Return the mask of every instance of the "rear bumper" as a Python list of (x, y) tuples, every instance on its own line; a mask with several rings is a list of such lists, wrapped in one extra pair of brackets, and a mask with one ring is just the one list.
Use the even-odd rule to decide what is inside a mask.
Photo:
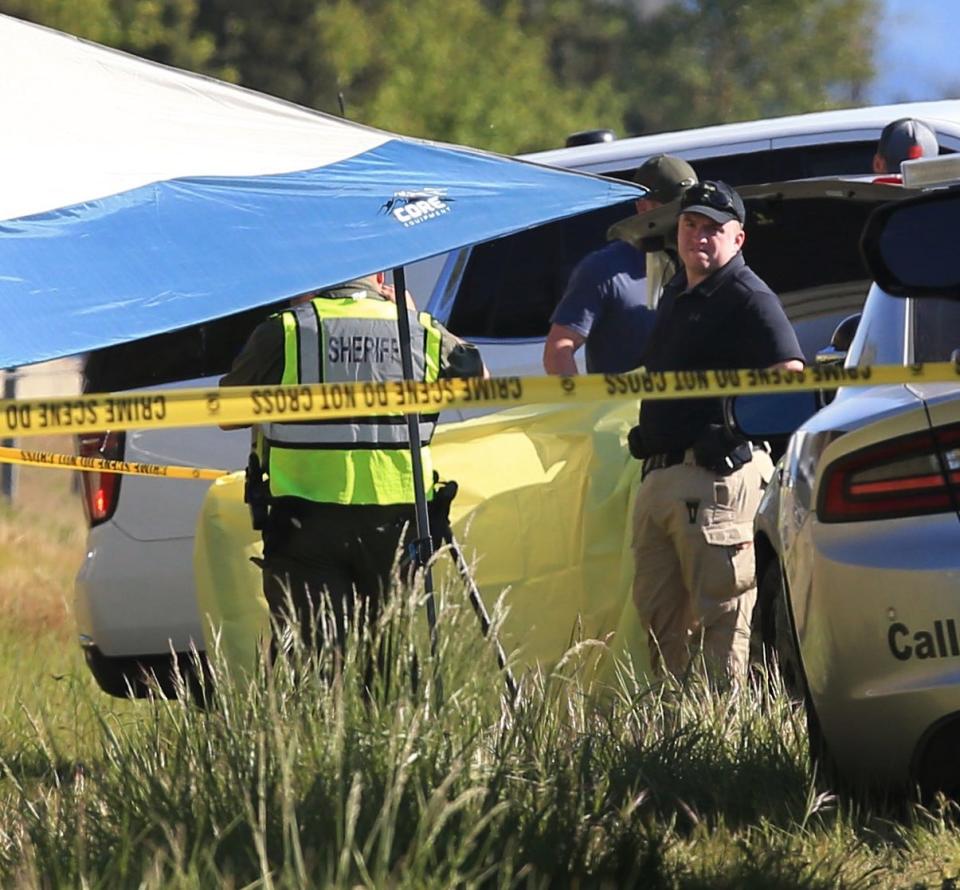
[(139, 657), (176, 651), (189, 652), (193, 648), (204, 650), (204, 638), (193, 582), (193, 537), (146, 541), (134, 540), (110, 520), (89, 532), (87, 553), (75, 581), (75, 611), (79, 633), (110, 657)]

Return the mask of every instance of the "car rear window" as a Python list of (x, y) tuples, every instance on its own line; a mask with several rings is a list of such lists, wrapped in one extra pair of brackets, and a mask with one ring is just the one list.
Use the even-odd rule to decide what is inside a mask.
[(749, 265), (777, 294), (851, 281), (869, 281), (869, 274), (862, 261), (858, 247), (860, 234), (867, 218), (876, 205), (871, 203), (823, 199), (819, 198), (786, 200), (773, 198), (750, 202), (743, 253)]
[[(551, 314), (561, 298), (572, 268), (585, 254), (605, 244), (609, 225), (633, 213), (631, 204), (601, 210), (518, 233), (472, 249), (446, 326), (455, 334), (467, 338), (515, 339), (546, 336)], [(770, 200), (751, 202), (744, 253), (746, 260), (777, 294), (860, 281), (865, 295), (868, 277), (858, 250), (858, 236), (873, 205), (822, 199)], [(829, 333), (813, 350), (829, 343)], [(810, 337), (820, 339), (819, 330)]]
[(584, 255), (606, 243), (606, 232), (609, 226), (634, 212), (631, 202), (545, 225), (477, 246), (471, 252), (447, 326), (454, 333), (463, 337), (504, 339), (544, 336), (549, 326), (549, 319), (563, 292), (572, 269)]
[(84, 364), (84, 390), (88, 392), (106, 392), (154, 386), (224, 374), (258, 322), (283, 306), (281, 302), (186, 328), (104, 348), (87, 355)]

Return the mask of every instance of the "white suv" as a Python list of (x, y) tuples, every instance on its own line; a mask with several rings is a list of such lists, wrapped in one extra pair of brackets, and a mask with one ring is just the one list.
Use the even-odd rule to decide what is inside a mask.
[[(189, 671), (191, 645), (203, 649), (202, 625), (194, 594), (192, 556), (195, 522), (207, 487), (203, 482), (85, 473), (83, 492), (90, 528), (86, 558), (76, 581), (76, 612), (81, 646), (100, 687), (112, 694), (143, 693), (142, 668), (152, 669), (164, 683), (174, 657)], [(575, 262), (605, 241), (608, 225), (633, 213), (629, 204), (543, 226), (411, 267), (410, 289), (421, 294), (436, 281), (426, 307), (452, 331), (478, 344), (493, 374), (537, 374), (549, 318)], [(626, 178), (648, 157), (665, 151), (690, 160), (702, 178), (720, 178), (735, 185), (868, 171), (880, 129), (890, 120), (907, 115), (922, 117), (936, 129), (942, 150), (960, 151), (960, 100), (798, 116), (642, 137), (559, 150), (528, 157), (537, 162)], [(824, 213), (822, 204), (779, 201), (775, 189), (753, 200), (766, 202), (764, 219), (778, 219), (804, 233), (786, 262), (775, 250), (787, 241), (776, 225), (753, 225), (747, 243), (747, 258), (781, 295), (807, 352), (827, 344), (834, 323), (860, 307), (866, 292), (854, 246), (864, 208)], [(85, 391), (205, 385), (224, 373), (255, 323), (276, 308), (270, 306), (133, 343), (110, 347), (89, 356), (85, 364)], [(138, 431), (81, 437), (80, 453), (134, 461), (232, 469), (245, 465), (250, 434), (209, 429)], [(830, 249), (816, 247), (816, 232)], [(784, 208), (797, 208), (793, 219)]]
[[(960, 151), (960, 100), (827, 112), (724, 125), (544, 152), (527, 156), (532, 161), (620, 178), (630, 178), (634, 170), (649, 157), (664, 152), (682, 157), (692, 164), (700, 179), (722, 180), (735, 186), (831, 176), (863, 175), (869, 173), (880, 132), (886, 123), (903, 116), (923, 118), (936, 130), (942, 153)], [(541, 373), (540, 362), (550, 315), (559, 300), (573, 266), (585, 253), (604, 244), (608, 225), (633, 212), (632, 207), (614, 206), (523, 232), (446, 256), (427, 309), (453, 332), (479, 345), (489, 365), (504, 373)]]

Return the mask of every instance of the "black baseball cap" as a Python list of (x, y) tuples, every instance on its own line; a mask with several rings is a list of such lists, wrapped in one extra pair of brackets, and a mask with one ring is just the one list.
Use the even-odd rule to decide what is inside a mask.
[(684, 190), (698, 181), (698, 177), (690, 164), (680, 158), (664, 154), (650, 157), (634, 174), (634, 182), (648, 188), (647, 198), (665, 204), (678, 198)]
[(679, 213), (689, 212), (701, 214), (721, 224), (735, 219), (744, 225), (746, 217), (745, 207), (739, 194), (725, 182), (708, 180), (691, 186), (683, 195)]

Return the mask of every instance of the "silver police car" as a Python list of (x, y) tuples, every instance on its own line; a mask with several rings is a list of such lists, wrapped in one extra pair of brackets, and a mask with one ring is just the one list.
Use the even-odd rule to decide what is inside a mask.
[[(960, 384), (927, 383), (839, 389), (835, 399), (795, 430), (759, 510), (755, 530), (761, 589), (761, 624), (807, 709), (812, 752), (826, 772), (849, 784), (960, 792), (960, 491)], [(863, 251), (875, 279), (843, 362), (847, 367), (957, 360), (960, 350), (960, 276), (954, 260), (956, 232), (960, 229), (960, 193), (940, 188), (876, 212), (864, 231)], [(960, 186), (960, 169), (954, 157), (905, 165), (904, 180), (913, 185), (942, 181), (944, 167)], [(741, 428), (754, 435), (760, 431), (741, 421)]]

